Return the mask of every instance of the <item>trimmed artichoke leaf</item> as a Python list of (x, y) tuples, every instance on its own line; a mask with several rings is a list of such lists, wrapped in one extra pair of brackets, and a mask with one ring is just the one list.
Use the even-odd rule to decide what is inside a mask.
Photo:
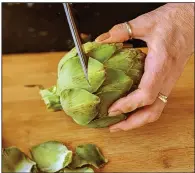
[(43, 100), (46, 105), (48, 110), (53, 111), (57, 111), (62, 110), (61, 104), (60, 102), (60, 98), (56, 93), (56, 86), (52, 86), (51, 88), (40, 90), (40, 94)]
[(73, 169), (65, 168), (59, 172), (61, 173), (65, 173), (78, 172), (83, 172), (84, 173), (89, 172), (94, 173), (94, 170), (92, 168), (88, 167), (84, 167), (82, 168)]
[(76, 147), (76, 157), (74, 157), (73, 161), (70, 166), (74, 167), (72, 168), (77, 168), (86, 165), (91, 165), (95, 167), (95, 168), (99, 168), (105, 165), (108, 161), (103, 155), (100, 151), (98, 147), (96, 145), (92, 144), (83, 144), (85, 145), (80, 145)]
[(90, 122), (87, 126), (87, 127), (92, 128), (104, 128), (115, 124), (121, 121), (126, 119), (127, 116), (123, 114), (119, 114), (121, 115), (113, 116), (105, 116), (94, 120)]
[(2, 172), (13, 172), (11, 173), (18, 172), (30, 172), (32, 168), (36, 163), (31, 160), (30, 158), (17, 148), (15, 147), (10, 147), (3, 149), (2, 154)]
[(77, 51), (76, 48), (74, 48), (72, 49), (62, 57), (63, 58), (59, 61), (58, 66), (58, 76), (59, 78), (60, 71), (65, 62), (71, 58), (75, 57), (77, 55)]
[(66, 146), (59, 142), (55, 141), (49, 141), (32, 147), (31, 152), (33, 159), (37, 164), (37, 166), (41, 171), (46, 172), (56, 172), (60, 170), (70, 164), (72, 160), (72, 151), (68, 150)]
[[(71, 58), (72, 58), (78, 55), (76, 48), (75, 47), (73, 48), (66, 54), (65, 54), (59, 62), (58, 67), (58, 77), (60, 72), (60, 71), (62, 67), (65, 63), (65, 62)], [(85, 53), (87, 54), (94, 49), (95, 49), (101, 45), (95, 42), (88, 42), (82, 45), (84, 52)], [(121, 44), (117, 44), (118, 49), (120, 47), (122, 47)]]
[(71, 116), (76, 123), (81, 125), (85, 125), (95, 118), (98, 112), (97, 109), (100, 102), (100, 101), (99, 97), (83, 89), (71, 89), (69, 90), (65, 90), (61, 93), (60, 100), (63, 109), (67, 115)]
[(101, 86), (105, 79), (105, 70), (103, 64), (96, 60), (92, 58), (89, 58), (88, 65), (88, 76), (90, 84), (90, 86), (88, 83), (84, 75), (80, 61), (78, 56), (70, 59), (64, 64), (59, 74), (57, 85), (58, 94), (64, 90), (65, 89), (69, 89), (80, 88), (85, 89), (90, 92), (92, 93), (97, 91), (100, 86)]
[(37, 165), (34, 165), (31, 170), (31, 173), (42, 173), (37, 167)]
[(79, 168), (85, 165), (88, 165), (88, 162), (82, 158), (77, 154), (77, 153), (73, 155), (72, 161), (68, 167), (72, 169)]
[(117, 50), (117, 46), (113, 44), (100, 44), (96, 43), (96, 48), (92, 49), (94, 50), (89, 51), (88, 55), (93, 58), (101, 62), (102, 63), (103, 63), (109, 59), (115, 52)]

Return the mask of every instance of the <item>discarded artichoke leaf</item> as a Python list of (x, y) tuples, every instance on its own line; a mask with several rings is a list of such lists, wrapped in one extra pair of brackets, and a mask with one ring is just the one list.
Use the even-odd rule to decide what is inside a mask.
[(94, 173), (94, 170), (92, 168), (88, 167), (84, 167), (82, 168), (73, 169), (65, 168), (59, 172), (61, 173), (65, 173), (78, 172), (83, 172), (84, 173), (89, 172)]
[(31, 152), (33, 159), (37, 164), (37, 166), (41, 171), (46, 172), (56, 172), (60, 170), (70, 164), (72, 160), (72, 151), (68, 150), (66, 146), (59, 142), (55, 141), (49, 141), (32, 147)]
[(99, 168), (101, 167), (109, 161), (103, 156), (103, 155), (100, 151), (98, 147), (95, 146), (97, 145), (91, 144), (83, 144), (85, 145), (80, 145), (76, 147), (76, 154), (81, 158), (87, 161), (88, 164), (94, 166), (95, 168)]
[(119, 114), (121, 115), (113, 116), (106, 116), (96, 119), (92, 121), (88, 124), (87, 123), (87, 127), (92, 128), (103, 128), (108, 127), (121, 121), (126, 119), (127, 116), (123, 114)]
[(79, 168), (85, 165), (88, 165), (88, 161), (87, 161), (82, 158), (76, 153), (73, 155), (72, 161), (68, 166), (69, 168), (74, 169)]
[(3, 149), (2, 154), (2, 172), (13, 172), (11, 173), (18, 172), (30, 172), (32, 168), (36, 163), (31, 160), (30, 158), (17, 148), (15, 147), (10, 147)]
[(52, 86), (51, 88), (40, 90), (40, 94), (46, 105), (48, 110), (53, 111), (57, 111), (62, 110), (61, 104), (60, 102), (60, 98), (56, 93), (56, 86)]
[(31, 173), (42, 173), (37, 167), (37, 165), (34, 165), (31, 170)]
[(63, 66), (59, 74), (58, 81), (58, 94), (64, 90), (64, 89), (68, 89), (81, 88), (93, 93), (93, 92), (97, 91), (100, 86), (101, 86), (105, 79), (105, 70), (103, 64), (96, 60), (92, 58), (89, 58), (88, 65), (88, 76), (90, 84), (90, 86), (88, 83), (84, 75), (80, 61), (78, 56), (76, 57), (74, 57), (66, 61), (66, 62)]
[(83, 89), (71, 89), (69, 90), (65, 90), (61, 93), (60, 100), (62, 106), (67, 115), (71, 116), (76, 123), (81, 125), (85, 125), (95, 118), (98, 112), (97, 109), (100, 102), (100, 101), (99, 97)]

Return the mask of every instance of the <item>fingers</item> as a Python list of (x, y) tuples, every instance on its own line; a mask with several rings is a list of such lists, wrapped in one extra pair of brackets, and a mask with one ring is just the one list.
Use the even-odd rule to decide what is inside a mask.
[(105, 43), (120, 42), (123, 42), (128, 40), (129, 38), (129, 34), (125, 24), (124, 23), (116, 25), (112, 28), (108, 32), (101, 35), (94, 41), (98, 42)]
[[(150, 13), (144, 15), (142, 15), (128, 22), (133, 34), (133, 38), (141, 39), (145, 41), (145, 36), (149, 35), (153, 28), (155, 23), (155, 20), (152, 20)], [(118, 24), (111, 28), (108, 32), (104, 33), (98, 37), (97, 37), (95, 41), (97, 42), (104, 43), (123, 42), (128, 40), (130, 37), (126, 26), (125, 23), (120, 23), (122, 24)]]
[(129, 130), (137, 128), (142, 126), (148, 123), (150, 123), (156, 121), (160, 116), (165, 106), (165, 102), (164, 104), (161, 100), (157, 99), (154, 103), (153, 105), (147, 106), (144, 108), (140, 110), (128, 117), (128, 119), (126, 120), (111, 126), (110, 127), (110, 132), (116, 132), (122, 130), (126, 131)]
[(137, 108), (153, 104), (155, 100), (163, 85), (163, 83), (167, 73), (169, 72), (170, 65), (165, 64), (164, 62), (164, 58), (159, 58), (159, 60), (156, 60), (156, 53), (154, 53), (150, 52), (147, 57), (146, 59), (145, 66), (145, 71), (140, 82), (139, 89), (136, 90), (125, 97), (122, 98), (117, 101), (110, 107), (109, 111), (108, 111), (110, 116), (117, 115), (121, 113), (127, 113), (132, 111), (136, 109)]
[[(166, 104), (163, 102), (158, 98), (157, 97), (155, 101), (152, 105), (146, 106), (139, 110), (133, 114), (129, 116), (127, 120), (121, 122), (114, 125), (110, 127), (110, 132), (116, 132), (122, 130), (128, 130), (137, 128), (149, 123), (156, 121), (160, 116)], [(168, 76), (164, 79), (163, 84), (160, 90), (161, 93), (167, 96), (169, 95), (181, 73), (173, 67), (169, 73), (173, 75), (166, 75)]]

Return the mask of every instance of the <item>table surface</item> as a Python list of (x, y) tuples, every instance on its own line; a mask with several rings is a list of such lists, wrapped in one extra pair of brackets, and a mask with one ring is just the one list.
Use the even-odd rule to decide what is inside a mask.
[[(36, 87), (26, 87), (26, 85), (42, 85), (47, 88), (56, 83), (57, 66), (59, 61), (66, 52), (58, 52), (56, 53), (22, 54), (14, 55), (3, 55), (3, 93), (3, 106), (2, 104), (3, 112), (2, 124), (3, 126), (3, 147), (16, 146), (25, 152), (29, 154), (29, 148), (37, 144), (50, 140), (57, 140), (62, 142), (69, 147), (73, 148), (80, 144), (87, 143), (93, 143), (100, 147), (105, 156), (109, 159), (109, 163), (99, 170), (103, 172), (129, 172), (142, 171), (146, 172), (185, 171), (194, 171), (194, 56), (192, 56), (188, 62), (182, 75), (178, 81), (170, 96), (169, 101), (161, 117), (158, 121), (137, 129), (125, 132), (110, 133), (108, 129), (91, 129), (80, 126), (73, 122), (70, 117), (66, 116), (63, 112), (48, 112), (39, 94), (39, 89)], [(148, 49), (141, 49), (146, 52)]]

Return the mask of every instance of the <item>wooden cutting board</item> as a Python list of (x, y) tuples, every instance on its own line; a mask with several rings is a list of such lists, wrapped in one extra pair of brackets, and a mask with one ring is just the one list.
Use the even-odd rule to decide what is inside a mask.
[[(28, 149), (34, 145), (50, 140), (57, 140), (63, 142), (69, 147), (73, 148), (80, 144), (87, 143), (93, 143), (100, 147), (105, 156), (109, 159), (109, 163), (99, 171), (106, 172), (129, 172), (142, 171), (146, 172), (155, 171), (155, 172), (162, 171), (194, 171), (194, 91), (194, 56), (191, 57), (183, 73), (172, 92), (170, 96), (169, 101), (160, 119), (156, 122), (135, 130), (125, 132), (111, 133), (106, 129), (91, 129), (79, 126), (75, 123), (67, 116), (62, 112), (48, 112), (39, 94), (39, 89), (36, 87), (25, 87), (25, 85), (32, 85), (37, 84), (49, 87), (56, 83), (56, 75), (58, 62), (64, 54), (63, 52), (58, 53), (47, 53), (29, 54), (11, 55), (3, 56), (3, 108), (3, 147), (16, 146), (28, 154)], [(148, 49), (141, 49), (146, 52)]]

